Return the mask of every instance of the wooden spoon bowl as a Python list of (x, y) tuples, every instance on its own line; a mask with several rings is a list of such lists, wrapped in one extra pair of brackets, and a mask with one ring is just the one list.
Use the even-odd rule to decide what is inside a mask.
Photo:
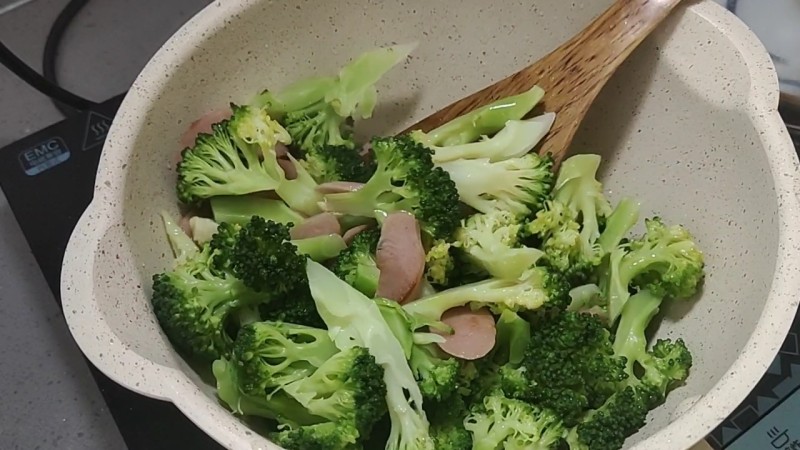
[(536, 86), (543, 88), (546, 93), (542, 103), (546, 111), (556, 113), (556, 118), (550, 131), (540, 145), (539, 154), (552, 154), (556, 168), (564, 158), (581, 122), (600, 91), (616, 70), (642, 41), (665, 19), (681, 0), (618, 0), (581, 32), (539, 60), (519, 71), (479, 91), (453, 103), (413, 125), (404, 131), (419, 130), (427, 132), (475, 109), (507, 96), (519, 94)]

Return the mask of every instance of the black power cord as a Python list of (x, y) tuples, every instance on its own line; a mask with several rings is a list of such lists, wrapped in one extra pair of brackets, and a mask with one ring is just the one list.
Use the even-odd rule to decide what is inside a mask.
[[(56, 69), (60, 43), (65, 32), (69, 25), (89, 0), (71, 0), (60, 13), (52, 25), (44, 47), (42, 67), (44, 77), (54, 84), (59, 85)], [(55, 99), (52, 99), (55, 107), (64, 115), (67, 116), (75, 112), (75, 109), (66, 104)]]
[(45, 53), (45, 72), (50, 77), (42, 76), (14, 54), (10, 49), (0, 42), (0, 63), (36, 90), (52, 99), (59, 110), (66, 115), (70, 115), (74, 110), (83, 111), (91, 109), (98, 104), (60, 87), (57, 83), (55, 75), (55, 63), (59, 41), (70, 21), (89, 0), (71, 0), (54, 23), (48, 38)]

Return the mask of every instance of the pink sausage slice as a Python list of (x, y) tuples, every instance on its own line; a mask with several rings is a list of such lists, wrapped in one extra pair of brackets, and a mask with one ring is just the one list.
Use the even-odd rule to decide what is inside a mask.
[(278, 158), (277, 161), (279, 165), (284, 171), (285, 177), (289, 180), (293, 180), (297, 178), (297, 170), (293, 162), (288, 159), (282, 158)]
[(424, 274), (425, 260), (425, 252), (421, 240), (418, 222), (413, 215), (405, 212), (396, 212), (388, 215), (384, 221), (381, 230), (381, 234), (376, 253), (376, 262), (380, 272), (376, 296), (403, 303), (419, 283)]
[(225, 107), (211, 111), (205, 114), (198, 119), (191, 123), (189, 127), (181, 137), (180, 142), (181, 148), (190, 147), (194, 145), (197, 135), (201, 133), (210, 133), (212, 130), (211, 126), (216, 123), (220, 122), (230, 117), (232, 113), (229, 107)]
[(496, 327), (494, 318), (486, 307), (474, 311), (468, 306), (461, 306), (446, 311), (442, 317), (442, 322), (453, 328), (453, 334), (446, 334), (432, 328), (431, 331), (445, 337), (445, 342), (437, 344), (443, 351), (455, 357), (467, 360), (474, 360), (484, 357), (494, 348), (496, 340)]
[(315, 188), (318, 192), (324, 195), (342, 193), (352, 192), (360, 189), (365, 185), (362, 183), (343, 181), (337, 181), (335, 182), (322, 183)]
[(332, 234), (341, 234), (341, 227), (339, 222), (335, 215), (331, 213), (321, 213), (306, 219), (301, 224), (294, 226), (290, 231), (291, 239), (303, 239)]

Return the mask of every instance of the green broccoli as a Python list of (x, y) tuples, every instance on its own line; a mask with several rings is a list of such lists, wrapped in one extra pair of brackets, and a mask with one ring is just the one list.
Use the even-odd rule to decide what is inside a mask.
[(344, 145), (325, 145), (308, 149), (299, 162), (314, 179), (319, 183), (338, 181), (359, 182), (363, 183), (369, 180), (376, 168), (374, 162), (365, 160), (360, 154), (351, 147)]
[(611, 397), (599, 408), (588, 413), (577, 426), (572, 427), (569, 431), (566, 440), (570, 450), (621, 450), (627, 437), (638, 431), (645, 423), (648, 411), (646, 399), (642, 396), (647, 394), (631, 387), (625, 387)]
[(377, 288), (380, 273), (375, 259), (375, 255), (380, 237), (380, 229), (373, 228), (362, 231), (355, 235), (348, 248), (342, 251), (333, 261), (332, 270), (337, 276), (369, 297), (373, 297)]
[(473, 450), (495, 450), (500, 448), (518, 450), (548, 450), (554, 448), (561, 443), (566, 434), (566, 430), (558, 415), (550, 410), (514, 399), (507, 398), (498, 392), (484, 398), (482, 403), (474, 407), (465, 421), (464, 426), (473, 436)]
[(228, 195), (241, 195), (264, 191), (276, 190), (284, 179), (284, 174), (277, 162), (275, 147), (278, 143), (288, 144), (291, 140), (289, 134), (262, 109), (252, 107), (231, 105), (233, 112), (231, 118), (212, 125), (212, 133), (199, 133), (194, 146), (184, 149), (181, 160), (177, 167), (178, 178), (177, 191), (179, 200), (187, 204), (197, 204), (202, 200), (217, 196)]
[(424, 398), (439, 401), (445, 400), (454, 395), (458, 387), (458, 376), (460, 368), (458, 360), (443, 354), (435, 344), (413, 345), (409, 362)]
[(439, 322), (443, 313), (452, 308), (469, 304), (475, 307), (487, 306), (494, 312), (498, 314), (507, 309), (514, 311), (536, 310), (542, 308), (566, 306), (569, 302), (569, 287), (560, 274), (541, 267), (534, 267), (525, 272), (522, 278), (515, 280), (491, 278), (487, 280), (451, 288), (406, 304), (402, 307), (419, 324), (434, 324)]
[(370, 118), (377, 101), (376, 83), (392, 68), (407, 58), (417, 45), (413, 43), (376, 49), (363, 53), (339, 70), (338, 76), (332, 77), (315, 77), (303, 79), (287, 87), (281, 92), (263, 91), (253, 103), (265, 107), (271, 115), (283, 123), (296, 146), (304, 152), (314, 152), (323, 146), (341, 146), (352, 150), (355, 145), (352, 139), (352, 120)]
[(307, 378), (334, 355), (338, 353), (338, 349), (329, 338), (327, 330), (284, 322), (264, 321), (249, 324), (241, 328), (235, 340), (230, 360), (238, 368), (239, 374), (238, 384), (244, 393), (255, 396), (268, 396), (292, 382)]
[[(549, 113), (526, 120), (508, 120), (503, 128), (492, 137), (466, 144), (450, 146), (440, 146), (428, 145), (434, 152), (433, 159), (436, 164), (462, 159), (487, 159), (491, 162), (495, 162), (520, 157), (530, 152), (548, 132), (555, 119), (555, 113)], [(425, 144), (427, 139), (419, 132), (413, 132), (412, 137)]]
[(451, 235), (458, 225), (460, 218), (460, 208), (457, 191), (455, 185), (446, 172), (432, 165), (430, 150), (412, 140), (408, 136), (372, 138), (372, 146), (377, 164), (376, 172), (363, 187), (353, 192), (331, 194), (324, 196), (324, 209), (338, 213), (368, 217), (377, 217), (383, 214), (403, 210), (413, 213), (420, 222), (424, 231), (433, 238), (444, 238)]
[(281, 430), (268, 435), (275, 443), (287, 450), (362, 450), (363, 446), (358, 441), (360, 437), (358, 431), (351, 423), (329, 422), (315, 424)]
[(592, 315), (565, 311), (546, 311), (533, 318), (530, 342), (521, 365), (524, 369), (523, 375), (535, 389), (520, 389), (532, 396), (520, 398), (551, 410), (561, 418), (566, 426), (576, 425), (587, 410), (599, 407), (618, 390), (618, 384), (626, 378), (625, 360), (614, 354), (611, 335), (601, 320)]
[[(667, 393), (685, 380), (692, 365), (692, 356), (682, 339), (670, 340), (658, 339), (649, 352), (647, 349), (646, 329), (659, 310), (663, 297), (645, 289), (629, 299), (622, 312), (616, 332), (613, 346), (615, 354), (626, 359), (626, 368), (628, 384), (635, 387), (640, 384), (648, 387), (652, 393), (648, 407), (652, 408), (665, 399)], [(633, 369), (637, 366), (644, 370), (642, 376), (637, 378)]]
[(487, 213), (478, 213), (465, 220), (455, 234), (455, 245), (463, 250), (466, 261), (472, 266), (480, 269), (493, 277), (501, 279), (518, 279), (523, 273), (531, 268), (543, 254), (541, 250), (523, 246), (520, 241), (520, 237), (523, 224), (519, 217), (510, 211), (497, 210)]
[(611, 205), (603, 193), (603, 186), (596, 178), (601, 159), (599, 155), (587, 154), (581, 154), (565, 159), (560, 168), (553, 189), (552, 196), (554, 201), (564, 205), (569, 211), (559, 212), (561, 221), (554, 221), (553, 226), (544, 228), (555, 230), (558, 224), (566, 220), (575, 220), (580, 226), (580, 248), (584, 255), (584, 259), (595, 264), (602, 255), (602, 250), (598, 242), (601, 232), (601, 225), (612, 212)]
[(309, 260), (306, 267), (311, 291), (319, 312), (326, 324), (337, 347), (343, 350), (357, 346), (365, 347), (384, 370), (384, 380), (387, 391), (385, 398), (391, 422), (391, 429), (385, 450), (435, 450), (429, 430), (430, 426), (423, 408), (423, 397), (408, 363), (405, 350), (384, 318), (377, 304), (318, 263)]
[(567, 440), (571, 450), (617, 450), (622, 448), (625, 440), (644, 426), (648, 412), (663, 402), (669, 392), (687, 379), (692, 363), (692, 355), (681, 338), (675, 341), (659, 339), (648, 352), (645, 330), (658, 311), (664, 298), (645, 289), (630, 298), (624, 306), (615, 335), (613, 345), (614, 354), (625, 362), (624, 371), (626, 375), (617, 385), (617, 391), (601, 405), (588, 413), (570, 432)]
[(151, 301), (156, 318), (167, 336), (176, 347), (199, 359), (211, 361), (229, 353), (233, 340), (228, 331), (228, 327), (238, 311), (268, 300), (268, 297), (249, 288), (243, 282), (227, 272), (212, 270), (213, 261), (216, 255), (210, 245), (205, 245), (200, 251), (184, 260), (172, 270), (153, 276)]
[(550, 155), (540, 156), (533, 152), (520, 157), (493, 162), (486, 158), (480, 159), (462, 159), (439, 164), (454, 182), (461, 201), (480, 212), (487, 213), (497, 210), (507, 211), (519, 216), (533, 215), (541, 209), (552, 189), (555, 177), (552, 171), (554, 161)]
[(430, 401), (426, 402), (426, 410), (431, 424), (430, 431), (434, 442), (436, 450), (471, 450), (473, 445), (472, 436), (464, 426), (464, 421), (469, 413), (467, 405), (463, 398), (459, 396), (454, 396), (442, 401)]
[(436, 286), (449, 286), (453, 275), (457, 268), (457, 264), (453, 253), (456, 250), (452, 243), (442, 239), (438, 239), (432, 243), (426, 253), (426, 263), (425, 274), (427, 281)]
[[(313, 415), (324, 418), (344, 430), (355, 430), (344, 435), (351, 437), (349, 445), (368, 438), (374, 425), (386, 412), (386, 390), (383, 369), (366, 349), (361, 347), (352, 347), (334, 355), (308, 377), (292, 382), (284, 387), (283, 391), (295, 399)], [(299, 450), (317, 448), (311, 445), (319, 439), (319, 426), (312, 431), (302, 431), (303, 440), (299, 439), (295, 430), (285, 433), (292, 437), (293, 447)], [(307, 445), (301, 445), (305, 440)], [(339, 436), (340, 432), (333, 435)]]
[(645, 220), (646, 232), (642, 236), (612, 250), (608, 257), (607, 265), (600, 278), (600, 287), (607, 301), (607, 311), (610, 323), (614, 323), (630, 297), (630, 288), (634, 286), (640, 289), (647, 289), (654, 294), (667, 298), (683, 299), (691, 297), (697, 290), (704, 277), (704, 255), (695, 243), (691, 234), (683, 227), (679, 225), (666, 226), (658, 216)]
[[(532, 110), (541, 100), (545, 93), (540, 87), (535, 86), (527, 91), (520, 94), (503, 98), (458, 117), (426, 133), (416, 130), (411, 133), (414, 139), (430, 147), (452, 147), (472, 143), (484, 136), (494, 135), (504, 129), (509, 121), (519, 121)], [(462, 159), (465, 155), (455, 154), (459, 157), (450, 157), (446, 159)]]
[(235, 363), (225, 358), (221, 358), (212, 363), (212, 372), (216, 382), (217, 395), (224, 404), (235, 414), (242, 416), (254, 416), (275, 420), (286, 426), (295, 427), (306, 426), (326, 422), (323, 418), (313, 416), (294, 399), (280, 390), (269, 396), (263, 394), (257, 395), (250, 395), (243, 392), (239, 384), (240, 376), (239, 371)]

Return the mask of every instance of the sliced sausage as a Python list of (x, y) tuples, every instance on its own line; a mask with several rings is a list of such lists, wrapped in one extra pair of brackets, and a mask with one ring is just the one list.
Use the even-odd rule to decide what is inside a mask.
[(482, 308), (474, 311), (468, 306), (461, 306), (446, 311), (441, 318), (442, 322), (453, 328), (453, 334), (447, 334), (432, 328), (431, 331), (441, 335), (445, 338), (444, 342), (438, 344), (443, 351), (455, 357), (467, 360), (474, 360), (484, 357), (494, 348), (496, 340), (496, 330), (495, 319), (487, 308)]
[(187, 213), (180, 217), (178, 224), (180, 227), (190, 238), (193, 237), (192, 228), (190, 224), (190, 220), (195, 215), (191, 213)]
[(278, 163), (284, 171), (286, 179), (293, 180), (297, 178), (297, 171), (295, 166), (293, 162), (287, 159), (283, 158), (278, 158), (277, 161)]
[(342, 193), (352, 192), (360, 189), (365, 185), (361, 183), (345, 181), (337, 181), (335, 182), (323, 183), (317, 186), (316, 190), (320, 193), (324, 195)]
[(335, 215), (331, 213), (321, 213), (305, 219), (302, 223), (293, 227), (290, 231), (291, 239), (303, 239), (326, 235), (337, 234), (341, 235), (341, 227), (339, 222)]
[(367, 225), (359, 225), (349, 229), (344, 233), (343, 238), (347, 245), (350, 245), (354, 237), (361, 232), (366, 230), (370, 227)]
[(424, 274), (425, 262), (425, 251), (422, 244), (418, 222), (413, 215), (406, 212), (396, 212), (388, 215), (384, 221), (381, 230), (381, 234), (376, 253), (376, 262), (380, 272), (376, 296), (400, 302), (404, 302), (419, 283)]
[(191, 123), (187, 130), (182, 134), (180, 141), (181, 149), (191, 147), (195, 144), (195, 140), (198, 134), (203, 133), (210, 133), (212, 130), (212, 125), (228, 118), (231, 116), (232, 112), (229, 107), (225, 107), (211, 111), (205, 114), (198, 119)]

